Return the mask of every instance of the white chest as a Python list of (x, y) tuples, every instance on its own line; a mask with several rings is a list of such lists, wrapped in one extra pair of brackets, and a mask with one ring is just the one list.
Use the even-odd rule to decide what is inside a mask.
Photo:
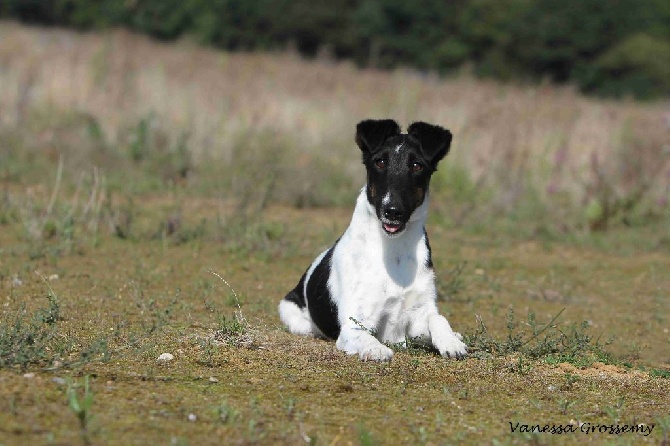
[(421, 300), (434, 298), (434, 278), (432, 269), (427, 266), (430, 255), (425, 240), (425, 235), (422, 221), (411, 224), (402, 236), (395, 238), (388, 238), (381, 232), (378, 221), (374, 216), (354, 220), (338, 243), (333, 254), (329, 286), (333, 299), (338, 306), (352, 304), (369, 306), (371, 313), (380, 312), (398, 312), (414, 305)]

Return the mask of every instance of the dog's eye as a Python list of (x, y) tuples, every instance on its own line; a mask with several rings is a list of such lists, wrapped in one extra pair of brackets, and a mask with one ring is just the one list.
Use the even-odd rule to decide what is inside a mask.
[(380, 169), (384, 170), (386, 166), (386, 162), (384, 159), (380, 158), (380, 159), (374, 161), (375, 166)]
[(414, 162), (412, 165), (412, 171), (414, 172), (418, 172), (422, 171), (424, 167), (421, 163), (417, 162)]

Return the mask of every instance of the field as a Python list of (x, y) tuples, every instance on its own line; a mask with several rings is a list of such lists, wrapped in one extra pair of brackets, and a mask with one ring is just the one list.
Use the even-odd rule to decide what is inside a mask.
[[(463, 76), (441, 80), (429, 73), (364, 71), (325, 59), (306, 62), (291, 54), (224, 54), (183, 41), (168, 45), (120, 31), (94, 35), (0, 24), (0, 444), (439, 444), (670, 443), (670, 116), (666, 104), (603, 101), (581, 97), (567, 87), (498, 85)], [(367, 117), (392, 117), (405, 125), (420, 119), (448, 126), (455, 135), (452, 151), (432, 181), (429, 226), (443, 314), (465, 335), (471, 353), (464, 361), (447, 360), (421, 348), (398, 349), (391, 363), (363, 363), (336, 350), (333, 342), (292, 336), (282, 328), (275, 307), (315, 256), (345, 229), (365, 173), (352, 137), (355, 123)], [(522, 425), (575, 426), (576, 433), (530, 433)], [(642, 423), (645, 433), (599, 431), (602, 426), (628, 427)]]

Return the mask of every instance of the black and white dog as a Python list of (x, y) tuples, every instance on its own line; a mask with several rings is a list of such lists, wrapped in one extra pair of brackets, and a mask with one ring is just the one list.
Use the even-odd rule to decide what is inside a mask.
[(422, 341), (434, 347), (444, 356), (461, 358), (468, 352), (460, 334), (453, 331), (446, 319), (437, 312), (435, 280), (428, 237), (424, 226), (427, 215), (429, 181), (439, 162), (449, 151), (452, 135), (447, 129), (417, 121), (409, 126), (407, 134), (402, 134), (399, 125), (394, 120), (364, 120), (357, 125), (355, 140), (362, 152), (367, 172), (367, 184), (360, 192), (350, 225), (335, 245), (319, 255), (302, 277), (297, 285), (279, 304), (279, 316), (291, 333), (336, 339), (337, 348), (349, 354), (358, 354), (362, 360), (390, 361), (393, 351), (381, 342), (400, 343), (409, 338)]

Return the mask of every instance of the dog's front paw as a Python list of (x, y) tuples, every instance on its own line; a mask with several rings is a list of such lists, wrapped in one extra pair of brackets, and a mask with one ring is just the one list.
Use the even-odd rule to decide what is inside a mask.
[(393, 351), (389, 348), (379, 343), (376, 345), (367, 346), (359, 351), (359, 356), (362, 361), (390, 361), (393, 355)]
[(442, 344), (439, 348), (439, 351), (442, 356), (460, 359), (464, 358), (467, 354), (467, 347), (462, 341), (462, 335), (459, 333), (453, 333), (453, 336), (449, 336)]

